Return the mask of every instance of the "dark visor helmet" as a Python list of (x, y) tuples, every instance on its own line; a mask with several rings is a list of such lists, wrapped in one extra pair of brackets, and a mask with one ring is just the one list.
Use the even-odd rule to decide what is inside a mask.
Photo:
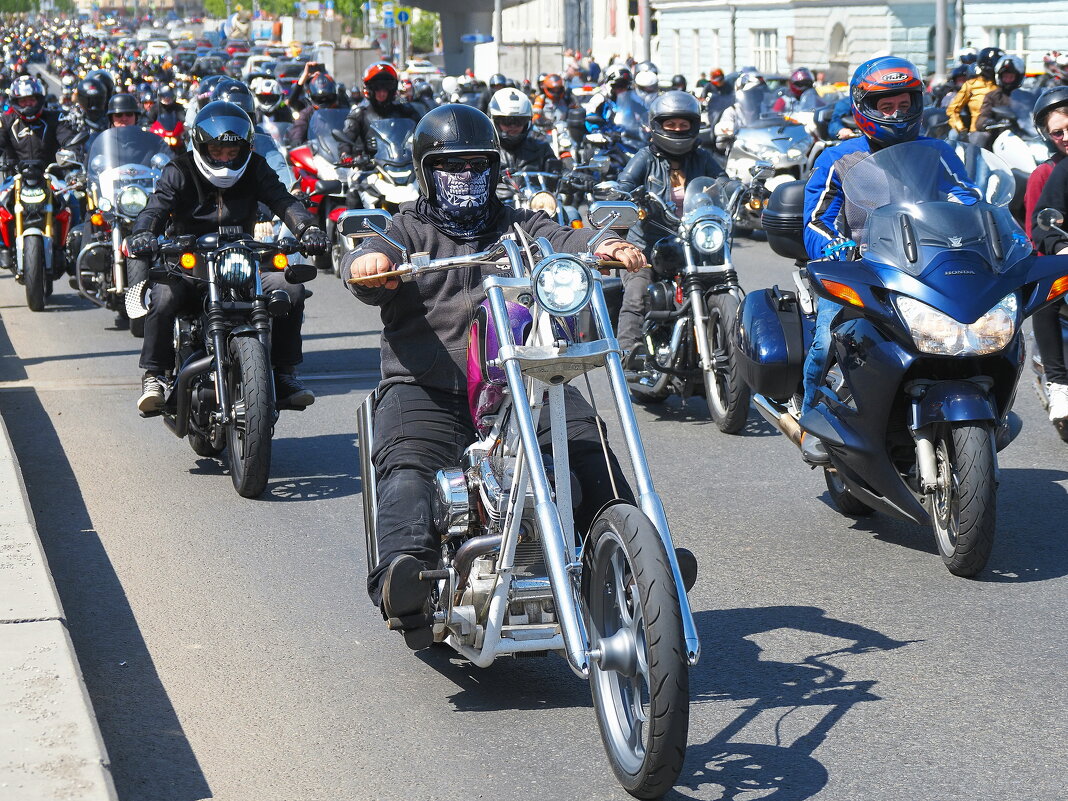
[[(701, 106), (693, 95), (680, 90), (672, 90), (658, 95), (649, 106), (650, 143), (653, 148), (668, 155), (681, 156), (692, 151), (697, 143), (701, 119)], [(665, 130), (663, 126), (664, 122), (675, 117), (690, 120), (690, 130), (682, 132)]]
[(232, 103), (240, 108), (252, 118), (255, 112), (255, 103), (251, 92), (245, 84), (234, 79), (228, 79), (217, 84), (211, 94), (211, 101), (222, 101)]
[[(224, 101), (213, 101), (204, 106), (196, 115), (190, 135), (190, 143), (198, 158), (198, 166), (209, 180), (230, 178), (235, 172), (238, 178), (247, 165), (253, 148), (254, 130), (251, 119), (240, 107)], [(210, 151), (212, 145), (237, 146), (238, 151), (235, 157), (224, 162), (212, 157)]]
[[(869, 60), (858, 67), (849, 83), (853, 114), (859, 128), (875, 147), (883, 147), (913, 140), (919, 135), (923, 106), (923, 82), (915, 65), (905, 59), (892, 56), (883, 56)], [(877, 104), (880, 99), (908, 93), (911, 103), (905, 112), (887, 116), (878, 111)]]
[[(338, 103), (338, 86), (332, 77), (326, 74), (320, 73), (312, 78), (309, 82), (307, 91), (312, 102), (317, 108), (324, 107), (332, 107)], [(395, 83), (394, 92), (396, 87)]]
[(99, 117), (105, 112), (108, 100), (107, 91), (103, 84), (96, 78), (87, 77), (78, 84), (76, 91), (76, 101), (87, 117), (91, 119)]
[(412, 155), (421, 195), (434, 203), (434, 183), (430, 175), (433, 162), (438, 159), (454, 156), (487, 158), (490, 164), (489, 187), (497, 186), (500, 175), (500, 147), (496, 128), (488, 117), (478, 109), (464, 104), (446, 104), (433, 109), (423, 116), (417, 125), (413, 136)]

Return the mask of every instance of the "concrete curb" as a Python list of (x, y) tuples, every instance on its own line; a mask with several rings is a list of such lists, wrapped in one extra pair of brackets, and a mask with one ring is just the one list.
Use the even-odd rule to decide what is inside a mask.
[(66, 621), (35, 526), (19, 465), (5, 424), (0, 417), (0, 624), (0, 798), (24, 801), (113, 801), (117, 798), (107, 755), (66, 626)]

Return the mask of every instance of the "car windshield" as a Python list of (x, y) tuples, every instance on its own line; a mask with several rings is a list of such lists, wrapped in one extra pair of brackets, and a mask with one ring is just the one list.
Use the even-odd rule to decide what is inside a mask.
[(846, 220), (851, 233), (867, 259), (893, 266), (913, 275), (920, 275), (934, 258), (948, 251), (969, 251), (982, 257), (995, 273), (1003, 271), (1031, 253), (1031, 244), (1007, 208), (1015, 189), (1015, 180), (1010, 170), (996, 155), (971, 145), (958, 145), (955, 150), (940, 140), (925, 139), (892, 146), (866, 157), (847, 170), (842, 181)]
[(412, 138), (415, 128), (415, 122), (408, 118), (378, 119), (372, 122), (370, 127), (377, 145), (375, 156), (376, 160), (381, 161), (392, 166), (399, 166), (411, 163), (412, 159)]
[(309, 126), (308, 140), (314, 152), (332, 163), (336, 163), (340, 157), (340, 142), (332, 136), (334, 131), (339, 131), (343, 129), (347, 113), (346, 109), (318, 109), (313, 113)]

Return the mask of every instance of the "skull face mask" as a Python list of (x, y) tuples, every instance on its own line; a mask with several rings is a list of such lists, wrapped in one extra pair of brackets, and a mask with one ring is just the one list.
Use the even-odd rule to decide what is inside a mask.
[(436, 202), (442, 213), (459, 221), (480, 215), (489, 201), (489, 183), (490, 169), (479, 172), (468, 170), (457, 173), (450, 173), (439, 170), (433, 170)]

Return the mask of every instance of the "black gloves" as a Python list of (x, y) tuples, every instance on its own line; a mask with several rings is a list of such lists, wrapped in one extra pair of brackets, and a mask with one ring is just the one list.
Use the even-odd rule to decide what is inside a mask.
[(330, 246), (330, 240), (321, 229), (315, 226), (308, 226), (300, 235), (300, 245), (305, 254), (310, 255), (315, 255), (327, 252)]
[(141, 231), (130, 235), (126, 239), (126, 245), (129, 255), (138, 258), (152, 259), (157, 255), (159, 250), (157, 238), (151, 231)]

